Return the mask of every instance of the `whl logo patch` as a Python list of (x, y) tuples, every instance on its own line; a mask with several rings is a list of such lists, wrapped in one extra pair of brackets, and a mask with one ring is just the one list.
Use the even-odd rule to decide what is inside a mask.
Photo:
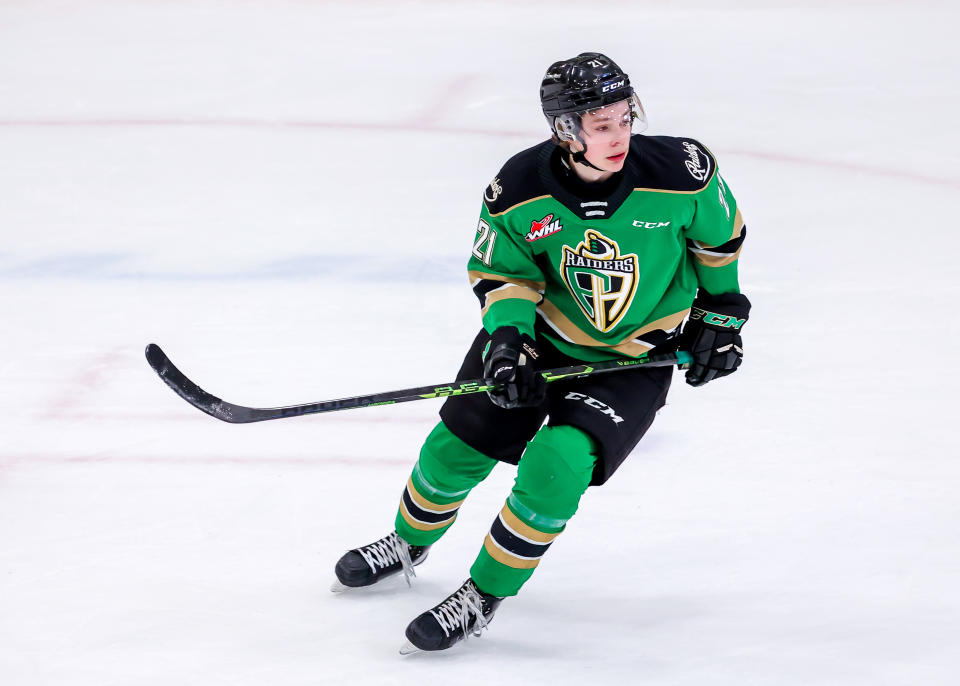
[(553, 213), (547, 215), (539, 221), (535, 220), (531, 222), (531, 229), (525, 237), (526, 242), (532, 242), (553, 234), (560, 231), (563, 227), (560, 223), (559, 218), (555, 219)]
[(564, 245), (562, 263), (560, 269), (562, 278), (583, 313), (599, 331), (606, 332), (616, 326), (627, 312), (637, 290), (638, 278), (638, 257), (634, 254), (622, 255), (618, 244), (595, 230), (587, 229), (583, 240), (574, 250)]

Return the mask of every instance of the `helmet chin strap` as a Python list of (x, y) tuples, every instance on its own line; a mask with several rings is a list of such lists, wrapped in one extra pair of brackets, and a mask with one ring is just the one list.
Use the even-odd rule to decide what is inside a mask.
[(580, 151), (575, 153), (571, 153), (571, 157), (573, 161), (582, 164), (591, 168), (595, 170), (603, 172), (606, 171), (596, 166), (589, 161), (585, 158), (585, 154), (586, 146)]
[(580, 135), (580, 130), (579, 117), (569, 114), (564, 114), (551, 120), (548, 116), (548, 121), (554, 134), (559, 138), (570, 143), (576, 142), (583, 148), (578, 152), (574, 152), (570, 151), (571, 159), (575, 162), (601, 172), (606, 171), (593, 164), (585, 158), (585, 153), (587, 148), (587, 144)]

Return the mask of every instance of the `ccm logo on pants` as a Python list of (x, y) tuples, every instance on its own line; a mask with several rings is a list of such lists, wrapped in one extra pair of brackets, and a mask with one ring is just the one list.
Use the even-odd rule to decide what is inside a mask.
[(623, 422), (623, 418), (618, 415), (611, 407), (601, 402), (590, 396), (581, 393), (571, 392), (564, 397), (568, 400), (581, 400), (587, 405), (600, 411), (604, 414), (610, 417), (612, 421), (616, 424)]

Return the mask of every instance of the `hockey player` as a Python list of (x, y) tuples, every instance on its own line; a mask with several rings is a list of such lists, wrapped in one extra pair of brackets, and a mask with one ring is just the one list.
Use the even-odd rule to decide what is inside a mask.
[(746, 233), (737, 203), (718, 171), (715, 158), (701, 143), (689, 138), (633, 134), (634, 126), (645, 124), (645, 114), (627, 76), (611, 59), (594, 52), (551, 64), (542, 82), (539, 98), (553, 137), (512, 157), (486, 189), (468, 268), (472, 287), (480, 302), (483, 327), (468, 351), (457, 379), (479, 378), (501, 385), (495, 392), (448, 399), (439, 411), (441, 419), (425, 442), (401, 497), (393, 533), (373, 543), (347, 552), (337, 563), (335, 589), (368, 586), (401, 571), (408, 578), (454, 521), (466, 496), (500, 461), (518, 465), (515, 485), (494, 520), (462, 587), (408, 624), (404, 651), (445, 649), (486, 627), (503, 599), (517, 594), (576, 511), (586, 487), (605, 483), (638, 443), (665, 402), (672, 375), (671, 368), (642, 368), (545, 384), (536, 370), (683, 348), (694, 356), (685, 381), (695, 387), (734, 372), (742, 361), (741, 330), (751, 305), (738, 289), (737, 262)]

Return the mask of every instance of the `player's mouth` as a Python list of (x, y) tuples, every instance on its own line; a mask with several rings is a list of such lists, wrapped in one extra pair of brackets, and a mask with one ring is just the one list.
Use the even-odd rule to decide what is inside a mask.
[(625, 158), (626, 152), (622, 152), (615, 155), (607, 156), (607, 160), (611, 162), (619, 162)]

